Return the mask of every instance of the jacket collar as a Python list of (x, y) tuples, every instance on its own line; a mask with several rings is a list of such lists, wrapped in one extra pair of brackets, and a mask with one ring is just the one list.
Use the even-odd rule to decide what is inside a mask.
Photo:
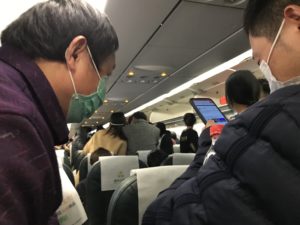
[(66, 125), (66, 120), (57, 98), (50, 84), (43, 73), (34, 61), (26, 56), (26, 55), (19, 50), (11, 46), (5, 45), (0, 48), (0, 59), (14, 68), (19, 72), (30, 88), (29, 89), (32, 94), (32, 96), (38, 109), (44, 118), (50, 129), (53, 136), (55, 145), (62, 144), (68, 141), (68, 129)]

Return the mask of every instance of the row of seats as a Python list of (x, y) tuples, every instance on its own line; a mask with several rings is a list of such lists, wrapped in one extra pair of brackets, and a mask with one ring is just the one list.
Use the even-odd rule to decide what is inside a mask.
[[(193, 159), (196, 154), (184, 153), (177, 153), (170, 155), (163, 163), (164, 167), (161, 167), (142, 169), (147, 167), (145, 162), (150, 151), (139, 151), (137, 156), (121, 156), (101, 157), (101, 160), (91, 166), (89, 162), (89, 156), (82, 157), (79, 168), (81, 184), (77, 186), (77, 190), (85, 207), (89, 220), (89, 225), (110, 224), (138, 224), (138, 218), (141, 218), (141, 213), (144, 210), (138, 210), (145, 207), (139, 207), (138, 195), (140, 197), (139, 189), (138, 187), (147, 183), (146, 181), (150, 179), (151, 183), (146, 185), (146, 189), (150, 188), (148, 193), (153, 193), (154, 187), (158, 188), (158, 192), (150, 196), (144, 197), (143, 201), (139, 201), (145, 203), (145, 198), (150, 200), (148, 204), (154, 199), (159, 192), (169, 186), (170, 184), (177, 176), (172, 178), (172, 175), (177, 174), (171, 170), (176, 170), (177, 166), (166, 166), (169, 165), (188, 165)], [(148, 175), (152, 172), (143, 172), (149, 176), (150, 176), (138, 185), (138, 178), (142, 179), (143, 175), (136, 176), (140, 173), (135, 172), (133, 176), (129, 176), (130, 170), (139, 168), (140, 169), (135, 171), (153, 171), (153, 175)], [(103, 182), (107, 183), (107, 179), (114, 180), (120, 185), (111, 188), (103, 187)], [(109, 170), (120, 171), (114, 174), (110, 173), (103, 173), (103, 164), (113, 165)], [(130, 166), (124, 169), (124, 163), (130, 159), (134, 159), (137, 163), (130, 162), (129, 165), (137, 165), (135, 166)], [(115, 214), (118, 214), (125, 210), (126, 208), (128, 212), (121, 216), (116, 217)], [(161, 179), (159, 182), (152, 182), (154, 177)], [(74, 180), (72, 172), (66, 174)], [(167, 186), (161, 186), (164, 182), (162, 181), (167, 181)], [(118, 173), (122, 173), (119, 178)], [(161, 171), (168, 171), (164, 173)], [(122, 183), (119, 181), (124, 180)]]

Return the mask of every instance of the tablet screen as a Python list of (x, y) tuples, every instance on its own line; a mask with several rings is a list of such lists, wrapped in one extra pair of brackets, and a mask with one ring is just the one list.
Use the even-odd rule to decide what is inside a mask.
[(195, 99), (191, 99), (191, 102), (194, 108), (198, 114), (199, 116), (203, 121), (205, 123), (209, 120), (213, 120), (215, 123), (220, 124), (226, 124), (227, 122), (227, 120), (220, 110), (211, 99), (201, 99), (197, 98)]

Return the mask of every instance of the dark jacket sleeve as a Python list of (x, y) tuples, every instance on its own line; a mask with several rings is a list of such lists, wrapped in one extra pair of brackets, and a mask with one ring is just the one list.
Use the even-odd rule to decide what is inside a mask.
[[(55, 219), (50, 219), (59, 205), (61, 198), (57, 193), (52, 165), (50, 162), (49, 155), (38, 134), (30, 122), (23, 117), (15, 115), (2, 115), (0, 117), (0, 166), (0, 215), (1, 225), (5, 225), (20, 224), (24, 225), (35, 224), (56, 224)], [(55, 199), (58, 195), (60, 199)]]

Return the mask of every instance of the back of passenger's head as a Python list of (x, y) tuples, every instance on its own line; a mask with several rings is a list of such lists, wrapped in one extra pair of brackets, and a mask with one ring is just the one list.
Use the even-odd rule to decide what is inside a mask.
[(123, 140), (127, 140), (127, 139), (123, 131), (123, 125), (124, 127), (126, 123), (126, 119), (125, 116), (123, 112), (115, 112), (111, 114), (110, 121), (110, 126), (107, 131), (106, 134), (109, 133), (114, 137), (118, 137)]
[(132, 115), (134, 119), (142, 119), (147, 121), (147, 117), (145, 113), (141, 112), (136, 112)]
[(260, 84), (261, 92), (260, 96), (263, 97), (265, 97), (269, 95), (270, 93), (270, 87), (268, 81), (266, 79), (260, 78), (262, 79), (258, 79), (258, 80)]
[(99, 157), (108, 156), (112, 156), (111, 152), (104, 148), (100, 148), (102, 147), (99, 148), (92, 153), (91, 152), (90, 161), (91, 165), (92, 165), (99, 160)]
[(300, 0), (249, 0), (248, 4), (245, 10), (244, 23), (244, 27), (247, 34), (256, 37), (266, 37), (270, 40), (274, 40), (283, 19), (285, 6), (292, 4), (300, 5)]
[(126, 124), (126, 120), (125, 116), (123, 112), (115, 112), (111, 114), (110, 121), (111, 126), (124, 126)]
[(225, 93), (226, 99), (228, 103), (231, 107), (235, 104), (246, 105), (244, 106), (249, 106), (253, 104), (259, 100), (260, 94), (260, 85), (258, 81), (254, 75), (249, 71), (245, 70), (241, 70), (233, 73), (229, 76), (225, 83)]
[(160, 122), (159, 121), (156, 125), (157, 129), (158, 127), (160, 131), (160, 136), (161, 136), (166, 133), (166, 127), (164, 123)]
[(39, 3), (34, 6), (24, 13), (16, 20), (12, 23), (2, 32), (1, 39), (2, 45), (8, 44), (20, 50), (28, 56), (33, 59), (41, 58), (54, 61), (65, 62), (65, 52), (72, 40), (77, 36), (82, 35), (87, 39), (87, 43), (91, 51), (94, 60), (97, 65), (101, 65), (109, 55), (113, 54), (119, 47), (117, 35), (107, 16), (101, 13), (84, 1), (74, 0), (51, 0)]
[(183, 118), (185, 125), (190, 127), (194, 125), (196, 122), (196, 118), (194, 114), (192, 113), (186, 113)]

